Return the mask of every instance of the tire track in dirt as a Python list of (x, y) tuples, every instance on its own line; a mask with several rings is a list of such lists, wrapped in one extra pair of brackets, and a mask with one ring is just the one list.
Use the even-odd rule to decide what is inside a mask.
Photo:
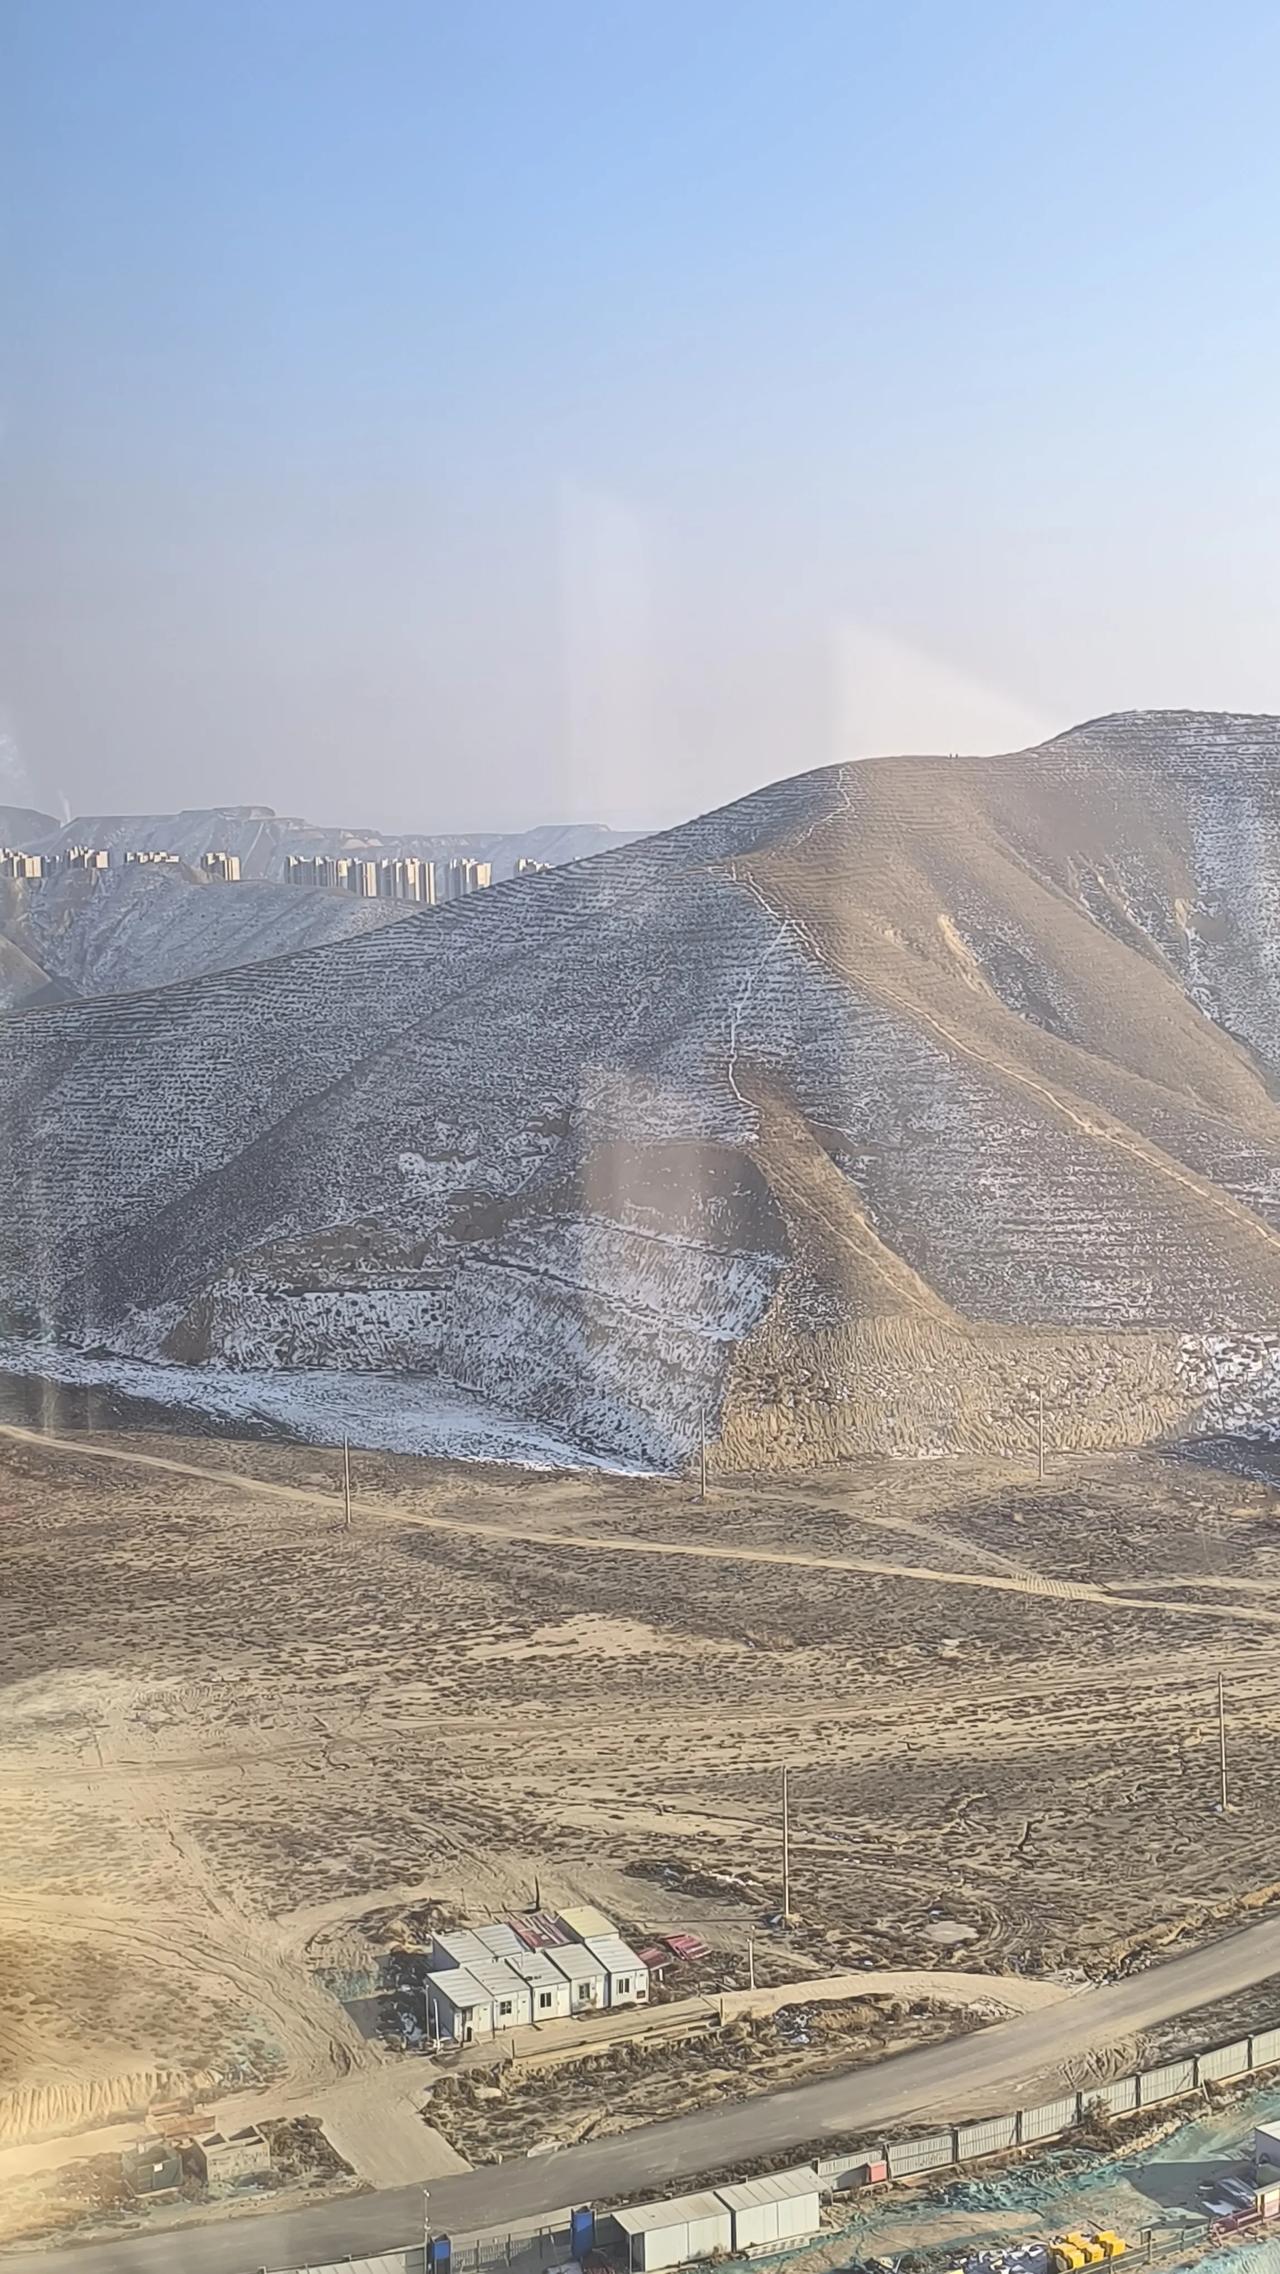
[[(1072, 1581), (1042, 1582), (1037, 1575), (958, 1572), (938, 1568), (719, 1543), (647, 1539), (629, 1535), (550, 1532), (538, 1527), (429, 1514), (386, 1501), (379, 1504), (373, 1521), (391, 1518), (409, 1528), (602, 1555), (630, 1555), (821, 1571), (893, 1579), (915, 1584), (1022, 1594), (1050, 1591), (1065, 1600), (1105, 1607), (1151, 1612), (1152, 1602), (1102, 1585)], [(289, 1504), (323, 1507), (332, 1517), (333, 1496), (200, 1464), (89, 1443), (0, 1423), (0, 1436), (53, 1451), (198, 1479)], [(1221, 1620), (1228, 1617), (1271, 1626), (1280, 1625), (1280, 1610), (1234, 1604), (1222, 1608), (1190, 1601), (1159, 1605), (1166, 1615)], [(366, 1506), (361, 1515), (367, 1524), (371, 1513)]]
[[(75, 1943), (86, 1935), (116, 1951), (131, 1974), (160, 1974), (178, 1983), (200, 1976), (218, 1982), (269, 2039), (292, 2083), (303, 2089), (325, 2086), (381, 2064), (344, 2009), (319, 1986), (268, 1925), (240, 1909), (219, 1886), (198, 1844), (173, 1817), (174, 1780), (154, 1757), (121, 1758), (132, 1734), (125, 1701), (93, 1728), (98, 1763), (79, 1772), (79, 1781), (96, 1794), (109, 1790), (115, 1810), (126, 1818), (134, 1838), (179, 1885), (144, 1912), (78, 1898), (61, 1888), (55, 1905), (44, 1892), (27, 1897), (6, 1889), (0, 1896), (0, 1918), (8, 1929), (28, 1922), (46, 1938)], [(25, 2087), (0, 2106), (0, 2130), (12, 2141), (48, 2129), (50, 2123), (78, 2122), (79, 2099), (88, 2108), (104, 2080), (80, 2077), (50, 2094), (42, 2087)], [(21, 2067), (38, 2069), (40, 2059), (28, 2050)], [(48, 1772), (37, 1781), (48, 1787)]]

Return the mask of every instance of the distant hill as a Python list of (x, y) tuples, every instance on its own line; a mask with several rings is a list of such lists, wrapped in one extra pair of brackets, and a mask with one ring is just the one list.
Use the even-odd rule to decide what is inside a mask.
[(27, 809), (0, 806), (0, 844), (28, 852), (55, 852), (68, 845), (89, 845), (121, 853), (126, 849), (175, 852), (183, 861), (195, 865), (206, 850), (226, 850), (239, 855), (245, 880), (283, 881), (288, 855), (358, 855), (369, 858), (414, 856), (439, 860), (464, 857), (491, 862), (495, 879), (511, 876), (520, 857), (556, 866), (631, 841), (628, 835), (593, 825), (545, 825), (519, 833), (397, 834), (362, 828), (326, 828), (295, 817), (278, 816), (265, 805), (185, 809), (173, 815), (79, 815), (66, 824)]
[(14, 1011), (38, 1004), (151, 988), (368, 931), (405, 917), (404, 904), (355, 898), (343, 892), (311, 890), (266, 883), (216, 884), (179, 864), (100, 872), (59, 872), (34, 886), (0, 877), (0, 1011)]
[(414, 1443), (416, 1400), (464, 1392), (597, 1453), (667, 1465), (689, 1456), (705, 1409), (715, 1459), (776, 1468), (851, 1452), (1029, 1451), (1043, 1391), (1051, 1445), (1108, 1445), (1203, 1428), (1271, 1428), (1280, 1399), (1280, 719), (1140, 712), (1097, 721), (1007, 758), (890, 758), (798, 776), (665, 834), (357, 936), (142, 995), (30, 1011), (5, 1023), (0, 1070), (0, 1301), (12, 1331), (190, 1369), (189, 1395), (227, 1397), (237, 1376), (393, 1381), (397, 1442)]

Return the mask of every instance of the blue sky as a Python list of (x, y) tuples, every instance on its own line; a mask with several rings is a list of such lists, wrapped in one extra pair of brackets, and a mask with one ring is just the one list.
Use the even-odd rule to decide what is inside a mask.
[(865, 4), (543, 0), (443, 8), (424, 0), (0, 0), (6, 335), (0, 372), (5, 796), (86, 810), (254, 799), (323, 816), (445, 827), (592, 817), (659, 821), (804, 766), (880, 748), (1005, 747), (1103, 710), (1149, 703), (1280, 709), (1277, 412), (1280, 14), (1260, 5)]

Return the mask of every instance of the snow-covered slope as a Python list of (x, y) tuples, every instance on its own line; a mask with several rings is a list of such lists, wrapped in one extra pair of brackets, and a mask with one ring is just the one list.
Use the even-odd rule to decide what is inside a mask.
[(729, 1456), (783, 1462), (870, 1444), (904, 1450), (1022, 1441), (1031, 1391), (1047, 1374), (1062, 1436), (1104, 1443), (1223, 1416), (1269, 1419), (1280, 1281), (1280, 1033), (1272, 1020), (1280, 879), (1280, 720), (1134, 713), (1001, 760), (885, 760), (797, 777), (670, 833), (353, 938), (122, 1001), (73, 1004), (10, 1021), (0, 1056), (0, 1288), (11, 1331), (190, 1370), (190, 1396), (208, 1370), (397, 1375), (485, 1400), (563, 1442), (662, 1464), (688, 1451), (704, 1404)]
[(183, 867), (165, 866), (89, 872), (62, 872), (33, 885), (0, 877), (0, 1005), (11, 1011), (37, 1003), (150, 988), (368, 931), (404, 917), (404, 908), (394, 903), (358, 900), (346, 894), (258, 884), (213, 885)]

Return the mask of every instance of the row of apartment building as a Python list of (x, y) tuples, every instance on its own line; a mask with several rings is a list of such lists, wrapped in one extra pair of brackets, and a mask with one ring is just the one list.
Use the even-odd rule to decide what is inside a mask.
[[(414, 857), (368, 860), (353, 856), (291, 855), (286, 858), (285, 882), (312, 888), (346, 890), (356, 896), (436, 905), (455, 901), (492, 883), (491, 863), (462, 858), (440, 862)], [(99, 847), (71, 846), (46, 856), (0, 847), (0, 876), (33, 883), (69, 871), (97, 872), (120, 867), (181, 865), (182, 855), (168, 850), (127, 849), (113, 854)], [(241, 857), (226, 850), (210, 850), (199, 857), (198, 866), (210, 881), (241, 882)], [(521, 857), (515, 864), (516, 876), (541, 873), (549, 865)]]
[(626, 1944), (605, 1914), (586, 1907), (556, 1914), (553, 1920), (539, 1914), (433, 1935), (430, 1969), (425, 1978), (427, 2025), (432, 2038), (469, 2044), (524, 2026), (649, 2002), (650, 1972), (647, 1962)]
[(414, 856), (371, 860), (351, 856), (291, 855), (286, 860), (286, 882), (314, 888), (346, 890), (361, 898), (387, 899), (434, 905), (455, 901), (492, 883), (491, 863), (457, 858), (442, 863)]
[[(105, 848), (74, 846), (47, 856), (0, 847), (0, 874), (19, 881), (40, 882), (59, 873), (78, 871), (94, 873), (107, 871), (109, 867), (156, 866), (179, 865), (181, 857), (175, 852), (128, 849), (113, 860)], [(210, 880), (231, 883), (241, 881), (240, 856), (219, 849), (201, 855), (198, 865)]]

